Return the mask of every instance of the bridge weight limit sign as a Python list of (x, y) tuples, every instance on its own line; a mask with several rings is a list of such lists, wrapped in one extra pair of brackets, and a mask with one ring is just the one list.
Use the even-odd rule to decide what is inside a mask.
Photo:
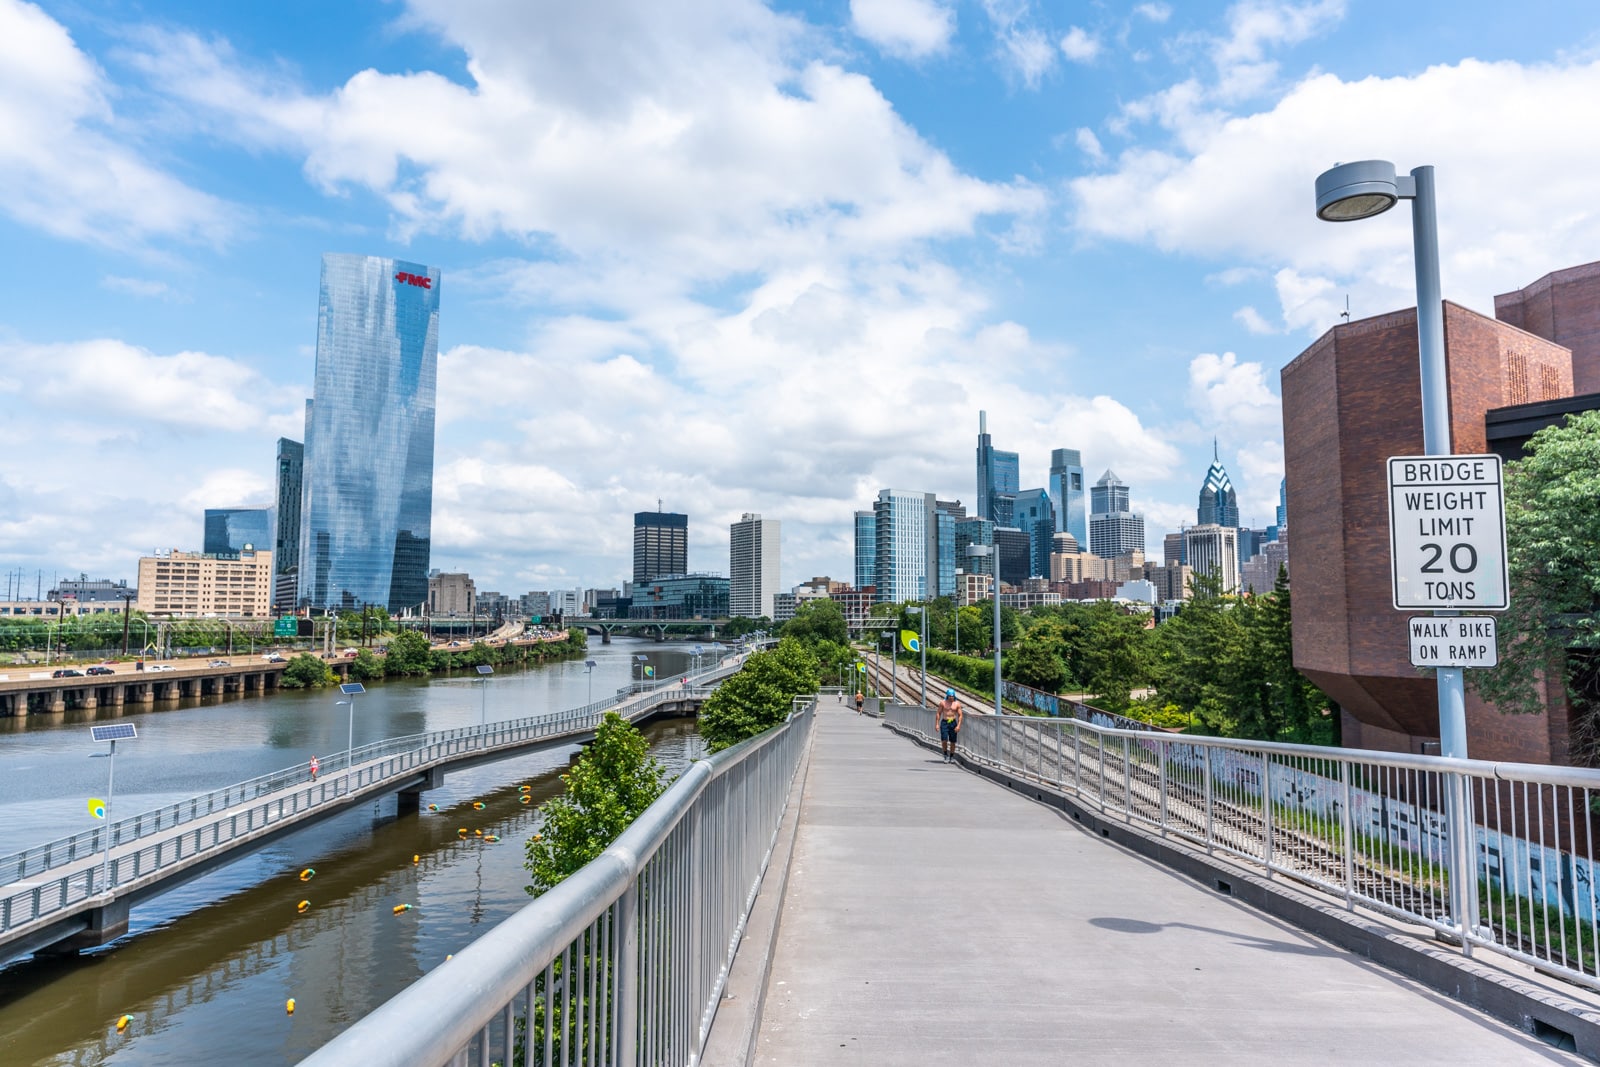
[(1393, 604), (1397, 609), (1468, 610), (1502, 610), (1508, 606), (1504, 505), (1501, 461), (1497, 455), (1471, 455), (1390, 457), (1388, 469)]

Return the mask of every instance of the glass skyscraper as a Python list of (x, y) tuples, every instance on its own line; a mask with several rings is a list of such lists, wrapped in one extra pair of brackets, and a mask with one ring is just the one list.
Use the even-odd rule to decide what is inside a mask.
[(664, 575), (682, 575), (687, 573), (687, 514), (658, 512), (639, 512), (634, 514), (633, 547), (633, 581), (637, 584), (646, 583)]
[(1090, 528), (1090, 552), (1107, 559), (1145, 549), (1144, 517), (1131, 511), (1129, 489), (1109, 468), (1090, 490), (1091, 503)]
[(303, 488), (304, 447), (302, 443), (288, 438), (280, 438), (277, 443), (276, 508), (274, 524), (273, 551), (274, 570), (278, 574), (296, 573), (298, 566)]
[(855, 566), (854, 583), (856, 589), (863, 589), (876, 584), (876, 521), (873, 511), (856, 511), (854, 515), (854, 528), (855, 532), (854, 547)]
[(1011, 525), (1014, 498), (1019, 488), (1019, 453), (994, 450), (986, 425), (986, 412), (980, 411), (980, 429), (977, 448), (977, 486), (976, 517), (989, 519), (1003, 525)]
[(1075, 449), (1052, 449), (1048, 491), (1055, 511), (1055, 532), (1069, 532), (1085, 550), (1088, 544), (1084, 475), (1080, 452)]
[(421, 606), (426, 600), (430, 553), (440, 271), (420, 264), (361, 255), (323, 255), (319, 305), (314, 400), (308, 411), (303, 479), (299, 598), (302, 605), (323, 609), (378, 605), (396, 613)]
[(876, 602), (922, 601), (928, 599), (929, 586), (937, 579), (937, 528), (933, 494), (887, 490), (881, 490), (874, 504), (876, 543)]
[(1230, 478), (1221, 463), (1214, 444), (1214, 460), (1210, 466), (1198, 497), (1197, 518), (1200, 525), (1209, 524), (1236, 528), (1240, 526), (1236, 492), (1232, 486)]
[(247, 546), (265, 551), (272, 548), (272, 511), (264, 508), (229, 508), (225, 509), (204, 509), (203, 554), (220, 556), (237, 555)]
[(1044, 488), (1025, 490), (1018, 494), (1016, 500), (1013, 525), (1027, 533), (1029, 540), (1029, 577), (1050, 576), (1049, 562), (1056, 526), (1053, 503), (1048, 492)]

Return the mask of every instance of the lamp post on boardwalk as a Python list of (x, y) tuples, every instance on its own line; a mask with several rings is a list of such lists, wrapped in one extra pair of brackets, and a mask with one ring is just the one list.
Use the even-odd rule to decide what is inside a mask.
[(475, 669), (480, 676), (480, 727), (486, 725), (486, 701), (487, 683), (494, 670), (492, 666), (487, 664), (480, 664)]
[(335, 703), (349, 706), (349, 712), (346, 759), (346, 768), (347, 772), (353, 764), (353, 726), (355, 697), (364, 693), (364, 687), (360, 682), (340, 684), (340, 691), (349, 699)]
[(592, 705), (592, 677), (593, 671), (598, 665), (596, 660), (585, 660), (585, 673), (588, 679), (588, 699), (587, 703)]
[(971, 557), (992, 556), (994, 565), (991, 571), (991, 595), (994, 607), (992, 636), (994, 653), (994, 703), (996, 717), (1002, 714), (1001, 619), (999, 598), (998, 555), (995, 546), (983, 545), (970, 545), (967, 553)]
[(921, 621), (919, 644), (919, 649), (921, 657), (921, 691), (920, 702), (923, 707), (927, 706), (926, 695), (927, 682), (926, 663), (927, 628), (927, 605), (920, 605), (911, 609), (920, 613)]

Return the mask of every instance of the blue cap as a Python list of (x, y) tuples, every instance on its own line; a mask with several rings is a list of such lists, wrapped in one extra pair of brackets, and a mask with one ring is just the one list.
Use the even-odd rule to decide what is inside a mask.
[(956, 694), (954, 688), (947, 688), (945, 696), (950, 697), (954, 697)]

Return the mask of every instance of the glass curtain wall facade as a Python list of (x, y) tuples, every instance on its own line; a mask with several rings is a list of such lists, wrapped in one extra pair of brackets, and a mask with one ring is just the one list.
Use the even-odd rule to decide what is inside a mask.
[(986, 428), (986, 412), (980, 412), (980, 427), (977, 450), (977, 517), (989, 519), (1003, 525), (1009, 525), (1011, 521), (1011, 503), (1019, 489), (1020, 465), (1018, 453), (995, 450)]
[(1055, 512), (1055, 532), (1071, 533), (1080, 546), (1087, 546), (1088, 542), (1084, 475), (1080, 452), (1075, 449), (1052, 449), (1049, 482), (1049, 493)]
[(965, 507), (959, 502), (935, 500), (934, 528), (935, 544), (932, 549), (936, 563), (935, 582), (931, 590), (931, 597), (953, 597), (957, 594), (956, 571), (961, 565), (956, 552), (956, 525), (966, 519)]
[(876, 584), (876, 521), (873, 511), (856, 511), (854, 515), (855, 538), (854, 543), (854, 587), (859, 590)]
[(272, 543), (272, 513), (270, 509), (256, 509), (230, 508), (226, 509), (204, 509), (203, 554), (220, 557), (237, 556), (246, 546), (267, 551)]
[(992, 578), (995, 572), (995, 557), (992, 553), (976, 556), (969, 555), (968, 548), (975, 545), (993, 547), (995, 524), (990, 520), (979, 518), (969, 518), (956, 522), (955, 527), (957, 565), (966, 573), (984, 575)]
[(1089, 549), (1094, 555), (1109, 559), (1135, 551), (1143, 551), (1145, 547), (1144, 516), (1131, 512), (1129, 489), (1109, 468), (1090, 491), (1091, 509), (1089, 524)]
[(377, 257), (329, 253), (322, 258), (314, 400), (309, 410), (303, 479), (299, 590), (300, 604), (316, 609), (353, 608), (369, 603), (396, 613), (420, 609), (427, 597), (430, 553), (440, 273), (436, 267)]
[(658, 512), (634, 513), (634, 534), (633, 582), (638, 583), (648, 582), (661, 575), (681, 575), (687, 573), (687, 514)]
[(881, 490), (874, 506), (876, 537), (876, 602), (921, 601), (927, 599), (931, 567), (930, 548), (937, 545), (933, 494), (887, 490)]
[(1029, 535), (1029, 577), (1049, 576), (1050, 572), (1049, 557), (1053, 549), (1053, 539), (1056, 529), (1054, 509), (1049, 493), (1044, 489), (1029, 489), (1018, 494), (1014, 515), (1014, 525)]
[(274, 552), (275, 571), (280, 574), (296, 573), (298, 566), (300, 542), (304, 448), (302, 443), (281, 437), (277, 443), (276, 495), (277, 499), (272, 547)]

